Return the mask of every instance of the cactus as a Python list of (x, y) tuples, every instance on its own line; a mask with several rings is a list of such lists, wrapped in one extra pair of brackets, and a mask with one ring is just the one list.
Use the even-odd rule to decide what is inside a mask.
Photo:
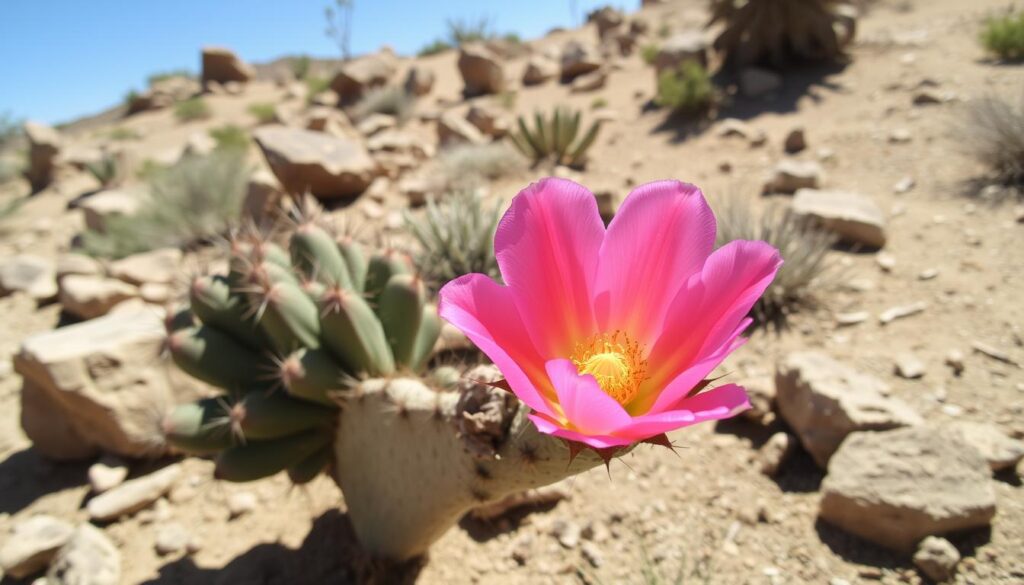
[(429, 369), (441, 328), (441, 321), (408, 257), (392, 249), (367, 254), (358, 243), (346, 238), (337, 239), (313, 220), (300, 220), (289, 239), (289, 250), (251, 234), (233, 237), (228, 274), (196, 276), (190, 288), (190, 309), (168, 316), (168, 350), (174, 362), (185, 372), (224, 391), (223, 395), (176, 407), (163, 419), (165, 441), (183, 453), (216, 457), (215, 477), (229, 481), (250, 481), (285, 471), (295, 484), (307, 483), (326, 470), (343, 491), (351, 523), (367, 552), (388, 562), (417, 558), (470, 508), (507, 495), (545, 485), (600, 464), (610, 454), (578, 453), (560, 439), (540, 434), (527, 418), (528, 409), (510, 394), (491, 385), (501, 378), (491, 365), (464, 374), (448, 364)]
[(510, 138), (518, 150), (536, 163), (551, 159), (556, 164), (578, 168), (585, 165), (587, 152), (596, 140), (600, 127), (600, 122), (593, 122), (581, 137), (581, 113), (559, 106), (547, 119), (539, 112), (534, 114), (532, 129), (527, 118), (521, 116), (517, 119), (519, 132), (510, 134)]

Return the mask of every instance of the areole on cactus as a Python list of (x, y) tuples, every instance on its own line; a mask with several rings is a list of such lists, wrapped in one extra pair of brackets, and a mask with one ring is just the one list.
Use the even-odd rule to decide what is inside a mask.
[[(373, 555), (399, 562), (417, 557), (474, 506), (577, 474), (644, 442), (669, 445), (665, 432), (693, 423), (729, 417), (748, 405), (743, 390), (733, 384), (707, 390), (706, 376), (740, 343), (748, 312), (781, 263), (775, 250), (760, 242), (736, 242), (712, 253), (715, 220), (697, 188), (677, 182), (654, 183), (634, 190), (606, 231), (590, 191), (569, 181), (548, 178), (520, 192), (499, 224), (494, 246), (505, 287), (480, 274), (460, 277), (441, 289), (439, 311), (430, 302), (406, 255), (392, 250), (369, 254), (349, 239), (337, 239), (311, 219), (298, 222), (285, 249), (260, 237), (234, 240), (228, 274), (198, 277), (191, 285), (189, 310), (170, 317), (168, 348), (181, 370), (224, 390), (226, 395), (180, 406), (163, 423), (168, 442), (185, 452), (215, 456), (217, 477), (246, 482), (286, 470), (293, 481), (303, 484), (327, 470), (342, 490), (349, 519), (364, 548)], [(459, 376), (433, 358), (441, 316), (460, 329), (496, 366), (480, 366)]]

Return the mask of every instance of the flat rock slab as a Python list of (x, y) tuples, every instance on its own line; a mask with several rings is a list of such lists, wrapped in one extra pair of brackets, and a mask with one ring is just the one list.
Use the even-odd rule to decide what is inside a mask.
[(321, 199), (347, 198), (357, 196), (366, 190), (378, 173), (378, 167), (360, 141), (309, 130), (279, 126), (266, 126), (254, 131), (254, 138), (266, 157), (268, 163), (284, 189), (293, 194), (309, 193)]
[(931, 427), (919, 426), (882, 432), (857, 432), (848, 438), (831, 459), (822, 487), (819, 514), (822, 519), (860, 537), (898, 551), (911, 552), (924, 537), (988, 526), (996, 512), (996, 499), (988, 465), (978, 452), (951, 433)]
[(53, 262), (34, 255), (19, 255), (6, 260), (0, 265), (0, 296), (16, 292), (23, 292), (38, 301), (42, 301), (54, 298), (57, 294), (56, 269)]
[(164, 248), (132, 255), (112, 262), (109, 267), (110, 276), (137, 286), (147, 283), (169, 284), (181, 275), (180, 266), (183, 254), (180, 249), (172, 248)]
[(136, 287), (121, 280), (102, 276), (80, 275), (69, 275), (60, 280), (59, 293), (59, 301), (67, 313), (86, 320), (104, 316), (120, 303), (139, 296), (139, 291)]
[(792, 211), (800, 217), (811, 219), (825, 229), (834, 233), (844, 242), (876, 249), (884, 246), (887, 240), (885, 214), (871, 199), (861, 194), (839, 191), (808, 189), (798, 189), (792, 203)]
[(974, 449), (985, 459), (993, 471), (999, 471), (1013, 467), (1024, 458), (1024, 442), (1013, 438), (1005, 434), (997, 427), (991, 424), (963, 421), (955, 421), (948, 426), (949, 431), (957, 436)]
[(888, 385), (873, 376), (859, 372), (819, 352), (793, 352), (777, 365), (775, 381), (776, 387), (776, 402), (781, 415), (797, 434), (803, 445), (821, 467), (827, 466), (832, 455), (849, 434), (857, 431), (890, 429), (923, 423), (921, 417), (908, 405), (900, 400), (886, 397)]
[(45, 515), (31, 517), (16, 524), (0, 549), (0, 568), (5, 574), (17, 579), (25, 578), (46, 568), (57, 552), (71, 537), (74, 530), (72, 525), (62, 520)]
[(110, 521), (134, 513), (147, 507), (168, 492), (181, 473), (180, 465), (174, 464), (159, 470), (151, 474), (130, 480), (90, 500), (86, 506), (90, 519), (97, 521)]

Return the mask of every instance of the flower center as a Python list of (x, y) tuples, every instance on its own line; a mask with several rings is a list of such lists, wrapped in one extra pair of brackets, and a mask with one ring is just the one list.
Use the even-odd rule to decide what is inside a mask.
[(612, 332), (597, 334), (583, 342), (577, 344), (571, 358), (579, 373), (592, 375), (604, 392), (623, 405), (629, 403), (636, 395), (642, 382), (647, 378), (647, 362), (643, 357), (640, 345), (622, 331), (617, 330)]

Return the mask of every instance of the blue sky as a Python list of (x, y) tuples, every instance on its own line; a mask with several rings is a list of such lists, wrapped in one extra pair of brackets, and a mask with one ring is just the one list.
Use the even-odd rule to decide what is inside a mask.
[[(324, 8), (328, 0), (23, 0), (0, 0), (0, 111), (53, 124), (102, 110), (120, 101), (131, 88), (142, 89), (149, 74), (182, 67), (197, 71), (201, 45), (226, 45), (248, 61), (266, 61), (285, 54), (337, 55), (337, 46), (325, 36)], [(575, 4), (580, 15), (595, 7), (609, 3), (634, 9), (640, 2), (613, 2), (594, 0), (446, 0), (433, 2), (420, 0), (355, 0), (352, 37), (353, 53), (372, 51), (384, 42), (407, 55), (444, 33), (447, 18), (478, 19), (486, 15), (498, 32), (515, 32), (526, 38), (538, 37), (554, 26), (572, 25), (570, 6)]]

